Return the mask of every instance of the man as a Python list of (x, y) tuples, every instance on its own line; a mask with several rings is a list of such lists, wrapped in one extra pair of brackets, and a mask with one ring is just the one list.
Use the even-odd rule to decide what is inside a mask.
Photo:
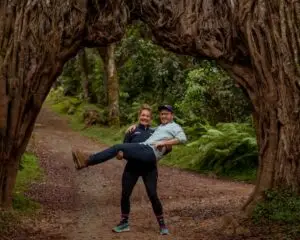
[(79, 170), (86, 167), (102, 163), (117, 156), (118, 152), (122, 152), (124, 158), (128, 161), (132, 161), (148, 163), (153, 163), (160, 160), (166, 152), (167, 150), (166, 146), (170, 146), (187, 142), (186, 136), (182, 128), (177, 124), (173, 121), (174, 117), (173, 110), (172, 106), (168, 105), (164, 105), (159, 107), (160, 117), (161, 124), (157, 127), (152, 136), (145, 141), (141, 143), (131, 143), (117, 144), (103, 151), (89, 156), (85, 154), (80, 151), (73, 151), (72, 154), (75, 167)]
[(147, 192), (151, 202), (160, 227), (160, 234), (164, 235), (169, 233), (164, 221), (162, 206), (156, 192), (157, 180), (157, 172), (156, 165), (157, 161), (161, 159), (173, 145), (186, 142), (186, 136), (182, 128), (172, 120), (174, 119), (173, 108), (169, 105), (164, 105), (159, 107), (159, 112), (161, 124), (157, 127), (152, 135), (145, 141), (141, 143), (128, 143), (115, 145), (101, 152), (89, 156), (79, 151), (73, 151), (72, 154), (75, 166), (78, 170), (89, 166), (101, 163), (117, 156), (121, 160), (123, 156), (128, 162), (127, 164), (139, 166), (139, 171), (133, 174), (125, 172), (128, 175), (123, 175), (124, 183), (122, 192), (123, 204), (122, 217), (120, 222), (113, 230), (117, 232), (129, 231), (128, 217), (130, 208), (129, 198), (133, 188), (139, 176), (142, 175), (146, 186)]

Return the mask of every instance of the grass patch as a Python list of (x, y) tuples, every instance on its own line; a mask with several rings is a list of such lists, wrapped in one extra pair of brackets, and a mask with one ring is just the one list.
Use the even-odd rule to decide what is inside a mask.
[(38, 209), (40, 207), (39, 204), (33, 201), (24, 195), (24, 194), (28, 189), (31, 183), (37, 181), (39, 181), (42, 177), (42, 172), (38, 164), (38, 160), (36, 156), (34, 154), (30, 153), (25, 153), (22, 158), (21, 162), (21, 166), (22, 166), (18, 173), (15, 186), (13, 200), (13, 208), (20, 211), (25, 212), (31, 213)]
[(87, 109), (92, 110), (96, 110), (103, 119), (105, 118), (105, 111), (92, 104), (81, 102), (77, 99), (72, 97), (61, 96), (59, 101), (57, 98), (57, 94), (54, 90), (47, 99), (47, 103), (53, 111), (68, 118), (69, 122), (69, 126), (75, 131), (79, 132), (84, 136), (86, 136), (105, 144), (110, 145), (122, 142), (127, 126), (121, 128), (109, 127), (98, 125), (93, 126), (86, 128), (83, 119), (83, 114)]
[(5, 235), (14, 230), (14, 227), (20, 225), (21, 221), (21, 218), (19, 213), (14, 211), (0, 211), (0, 238), (1, 240), (1, 236)]
[(15, 192), (23, 192), (27, 190), (30, 184), (34, 181), (40, 180), (42, 176), (42, 172), (38, 164), (38, 160), (36, 156), (34, 154), (30, 153), (25, 153), (22, 158), (21, 163), (21, 170), (19, 170), (16, 181)]
[(122, 142), (123, 138), (126, 128), (118, 128), (101, 126), (99, 125), (93, 126), (86, 128), (84, 122), (83, 124), (82, 118), (80, 113), (82, 110), (80, 109), (86, 107), (82, 104), (78, 111), (73, 114), (74, 115), (69, 115), (61, 110), (62, 108), (59, 102), (59, 104), (50, 105), (53, 110), (57, 113), (58, 113), (67, 117), (69, 121), (69, 125), (74, 131), (78, 131), (79, 132), (84, 136), (86, 136), (105, 144), (110, 145), (111, 145)]
[(15, 230), (21, 223), (21, 219), (26, 216), (30, 216), (36, 212), (40, 208), (40, 204), (32, 200), (25, 195), (25, 193), (33, 182), (38, 181), (42, 178), (42, 172), (38, 164), (38, 160), (36, 156), (31, 153), (25, 153), (22, 158), (21, 162), (21, 166), (17, 176), (13, 197), (13, 211), (0, 211), (0, 235), (4, 235), (10, 232)]
[(78, 131), (84, 136), (86, 136), (105, 144), (110, 145), (111, 145), (122, 142), (125, 131), (127, 127), (123, 128), (106, 127), (102, 126), (92, 126), (88, 128), (85, 128), (85, 124), (81, 123), (79, 119), (73, 116), (71, 117), (70, 118), (70, 126), (73, 130)]
[[(172, 152), (170, 153), (161, 160), (160, 163), (165, 166), (174, 167), (203, 174), (208, 175), (216, 175), (215, 171), (211, 170), (202, 169), (197, 166), (193, 165), (193, 161), (198, 161), (200, 157), (198, 151), (199, 151), (198, 147), (190, 147), (174, 146)], [(245, 182), (249, 183), (253, 183), (256, 178), (256, 169), (246, 169), (242, 171), (233, 171), (226, 174), (217, 174), (217, 176), (221, 177), (226, 179), (227, 178), (232, 180)]]
[(284, 240), (295, 239), (300, 239), (300, 200), (299, 195), (291, 191), (284, 189), (286, 190), (270, 190), (265, 192), (265, 197), (264, 201), (258, 204), (254, 210), (253, 219), (254, 222), (259, 225), (263, 225), (267, 226), (272, 225), (277, 225), (284, 233), (285, 237), (283, 238)]

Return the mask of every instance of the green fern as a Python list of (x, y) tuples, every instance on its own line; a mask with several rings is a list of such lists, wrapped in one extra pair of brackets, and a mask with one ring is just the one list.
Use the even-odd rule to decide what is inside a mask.
[(215, 129), (211, 127), (198, 141), (200, 154), (198, 159), (192, 163), (192, 167), (197, 168), (200, 170), (207, 170), (216, 172), (217, 174), (228, 175), (232, 172), (240, 171), (241, 172), (249, 170), (249, 168), (253, 168), (257, 167), (257, 160), (258, 156), (257, 147), (254, 130), (248, 124), (227, 123), (222, 124), (218, 124)]
[(189, 144), (184, 148), (174, 148), (174, 150), (163, 163), (167, 163), (169, 165), (178, 166), (202, 172), (213, 172), (219, 175), (228, 176), (246, 179), (246, 180), (255, 178), (255, 173), (258, 163), (258, 152), (254, 129), (249, 124), (231, 123), (222, 123), (214, 127), (208, 125), (202, 126), (206, 131), (199, 139)]

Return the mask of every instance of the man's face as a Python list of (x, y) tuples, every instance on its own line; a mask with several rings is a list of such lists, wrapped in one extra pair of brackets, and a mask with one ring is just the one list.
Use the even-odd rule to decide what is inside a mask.
[(166, 124), (172, 121), (174, 116), (173, 113), (169, 112), (171, 111), (165, 110), (161, 110), (160, 113), (160, 120), (162, 124)]

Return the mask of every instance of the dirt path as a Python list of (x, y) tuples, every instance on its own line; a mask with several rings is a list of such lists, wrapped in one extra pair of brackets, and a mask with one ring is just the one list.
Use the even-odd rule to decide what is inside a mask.
[(41, 164), (46, 176), (43, 182), (33, 186), (30, 192), (31, 196), (43, 204), (46, 210), (55, 216), (53, 224), (57, 226), (56, 230), (66, 239), (75, 240), (84, 240), (101, 239), (105, 240), (118, 239), (134, 240), (138, 239), (149, 240), (163, 239), (182, 240), (204, 239), (211, 240), (218, 239), (222, 240), (227, 239), (218, 232), (220, 225), (220, 216), (237, 208), (245, 201), (252, 189), (252, 185), (243, 184), (217, 180), (166, 167), (160, 167), (159, 176), (159, 194), (163, 203), (166, 219), (171, 232), (171, 236), (159, 236), (156, 221), (142, 183), (139, 181), (132, 196), (131, 232), (119, 234), (112, 233), (111, 229), (119, 221), (120, 211), (120, 195), (121, 177), (124, 165), (122, 161), (113, 160), (78, 172), (74, 170), (70, 152), (72, 146), (80, 147), (84, 150), (92, 152), (102, 150), (105, 146), (80, 135), (69, 128), (66, 121), (45, 107), (41, 113), (37, 122), (34, 133), (34, 141)]

